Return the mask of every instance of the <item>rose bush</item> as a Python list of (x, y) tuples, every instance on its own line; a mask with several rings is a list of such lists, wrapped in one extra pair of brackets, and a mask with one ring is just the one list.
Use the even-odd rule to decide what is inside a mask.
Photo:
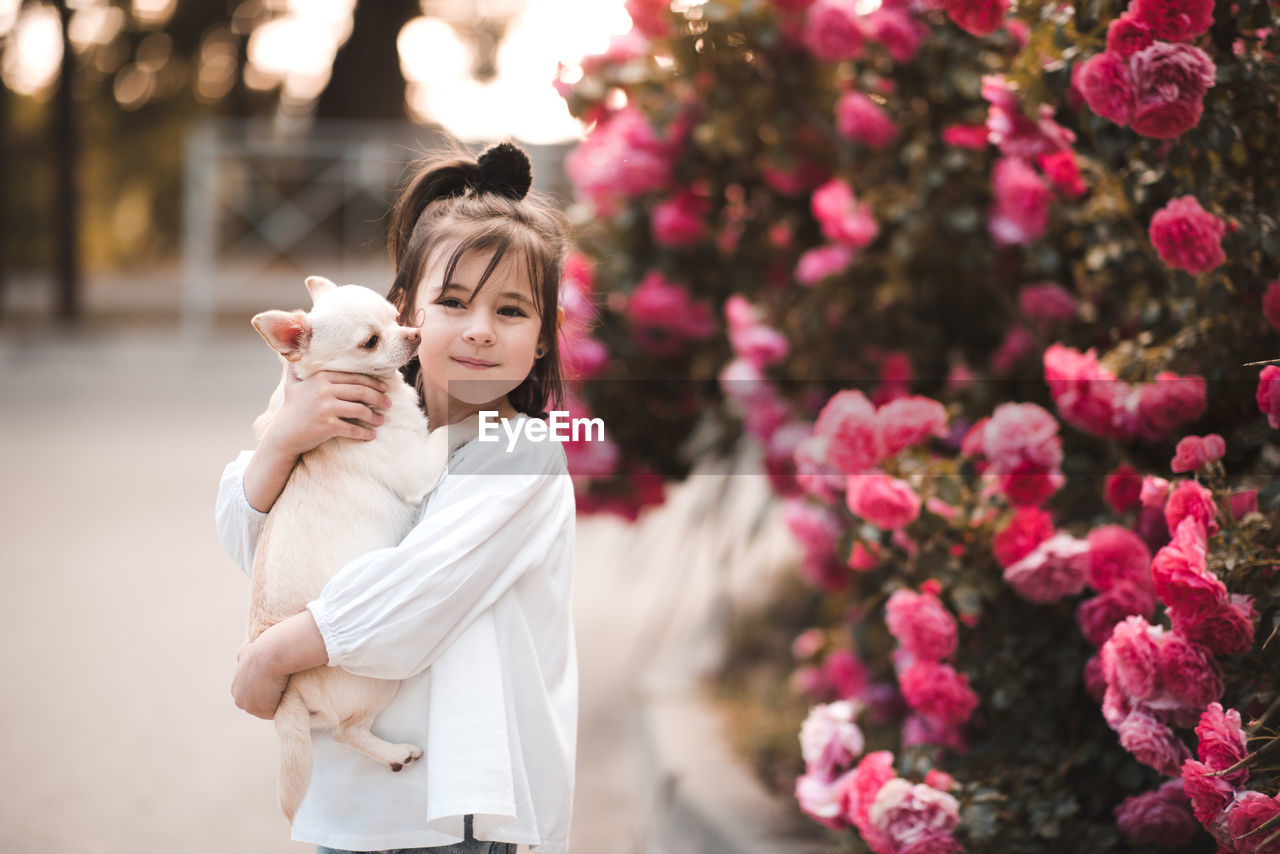
[(873, 851), (1120, 851), (1143, 845), (1190, 851), (1280, 851), (1280, 774), (1271, 758), (1280, 724), (1276, 507), (1280, 502), (1280, 366), (1244, 366), (1280, 355), (1280, 147), (1273, 143), (1280, 106), (1280, 36), (1266, 0), (1051, 4), (713, 0), (698, 4), (643, 3), (631, 39), (647, 44), (566, 68), (559, 83), (573, 112), (593, 125), (570, 163), (582, 248), (593, 261), (597, 327), (575, 338), (594, 370), (573, 384), (582, 405), (608, 422), (618, 451), (609, 468), (575, 469), (581, 506), (635, 514), (701, 454), (755, 446), (797, 539), (812, 600), (768, 635), (785, 639), (754, 659), (766, 678), (812, 700), (814, 711), (789, 725), (789, 789), (803, 812)]

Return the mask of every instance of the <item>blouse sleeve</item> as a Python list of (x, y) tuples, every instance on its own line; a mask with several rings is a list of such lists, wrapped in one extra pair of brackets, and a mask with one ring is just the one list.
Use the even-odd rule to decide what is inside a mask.
[(243, 484), (244, 473), (253, 451), (242, 451), (239, 456), (225, 467), (220, 482), (215, 508), (215, 516), (219, 537), (227, 553), (246, 574), (251, 574), (255, 549), (268, 515), (253, 508), (246, 497)]
[(542, 564), (558, 538), (570, 531), (575, 499), (559, 444), (548, 443), (528, 448), (516, 458), (468, 446), (450, 462), (451, 470), (432, 494), (420, 521), (399, 546), (372, 552), (346, 565), (308, 606), (324, 639), (330, 663), (356, 674), (385, 679), (405, 679), (424, 671), (478, 615), (483, 613), (528, 570)]

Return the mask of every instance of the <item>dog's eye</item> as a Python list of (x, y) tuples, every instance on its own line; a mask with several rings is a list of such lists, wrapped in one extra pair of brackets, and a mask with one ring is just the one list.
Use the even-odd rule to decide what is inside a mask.
[(378, 344), (380, 339), (378, 335), (374, 334), (361, 346), (365, 349), (374, 349)]

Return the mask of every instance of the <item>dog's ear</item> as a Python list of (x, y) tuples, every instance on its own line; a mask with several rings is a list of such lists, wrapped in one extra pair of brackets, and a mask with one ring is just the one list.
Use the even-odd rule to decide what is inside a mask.
[(321, 276), (308, 276), (305, 281), (306, 286), (313, 300), (313, 305), (323, 295), (339, 287), (330, 280)]
[(308, 315), (302, 311), (289, 312), (273, 310), (260, 313), (252, 318), (252, 324), (272, 348), (290, 361), (295, 361), (301, 357), (301, 350), (308, 342), (312, 333)]

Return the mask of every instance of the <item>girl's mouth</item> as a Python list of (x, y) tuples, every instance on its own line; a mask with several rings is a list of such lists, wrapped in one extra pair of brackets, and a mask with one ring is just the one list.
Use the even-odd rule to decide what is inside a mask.
[(478, 370), (496, 367), (498, 363), (493, 363), (482, 360), (473, 359), (462, 357), (451, 357), (452, 361), (464, 367), (471, 369)]

